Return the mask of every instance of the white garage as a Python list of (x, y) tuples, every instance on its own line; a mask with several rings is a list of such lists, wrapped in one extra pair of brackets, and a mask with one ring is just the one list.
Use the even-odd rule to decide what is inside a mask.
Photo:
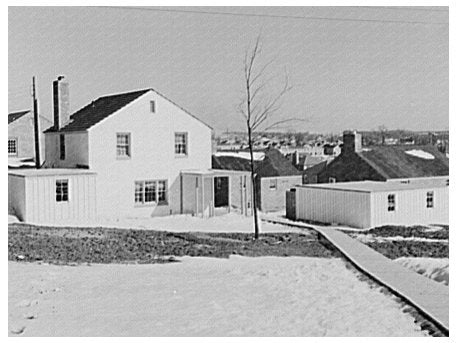
[(449, 224), (449, 218), (449, 181), (448, 177), (434, 177), (403, 180), (392, 180), (384, 182), (371, 181), (312, 184), (298, 186), (287, 192), (287, 217), (293, 219), (348, 226), (358, 228), (367, 228), (390, 224), (394, 225), (437, 224)]
[(21, 169), (8, 172), (8, 213), (17, 216), (19, 220), (29, 223), (49, 224), (60, 223), (75, 223), (96, 218), (96, 173), (82, 169)]

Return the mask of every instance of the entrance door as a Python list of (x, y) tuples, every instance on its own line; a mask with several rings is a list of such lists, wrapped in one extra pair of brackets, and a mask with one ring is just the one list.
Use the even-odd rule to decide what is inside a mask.
[(214, 207), (225, 207), (229, 206), (229, 177), (215, 177), (214, 180), (214, 196), (215, 202)]

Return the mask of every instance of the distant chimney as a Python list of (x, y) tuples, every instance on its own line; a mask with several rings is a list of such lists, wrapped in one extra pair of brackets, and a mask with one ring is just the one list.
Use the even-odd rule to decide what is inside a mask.
[(343, 134), (343, 144), (342, 153), (360, 152), (362, 149), (362, 139), (361, 134), (360, 134), (355, 131), (345, 131)]
[(70, 118), (70, 113), (69, 90), (69, 86), (68, 82), (64, 81), (64, 76), (58, 76), (57, 80), (53, 81), (53, 96), (54, 118), (54, 127), (57, 131), (64, 126), (69, 122)]
[(296, 150), (294, 154), (294, 163), (297, 167), (299, 165), (300, 161), (300, 156), (298, 151)]

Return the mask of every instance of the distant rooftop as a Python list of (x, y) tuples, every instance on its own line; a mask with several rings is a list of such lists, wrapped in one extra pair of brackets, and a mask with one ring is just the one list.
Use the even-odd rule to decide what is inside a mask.
[(418, 189), (439, 188), (448, 186), (448, 177), (436, 177), (431, 178), (422, 178), (410, 179), (409, 182), (405, 180), (379, 181), (367, 181), (345, 182), (333, 183), (311, 184), (301, 185), (296, 187), (311, 188), (315, 188), (346, 191), (367, 192), (377, 192), (400, 191)]

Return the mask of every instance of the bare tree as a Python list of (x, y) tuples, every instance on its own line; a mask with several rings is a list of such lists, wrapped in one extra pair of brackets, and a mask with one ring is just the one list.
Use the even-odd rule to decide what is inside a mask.
[(255, 239), (259, 239), (259, 226), (257, 204), (257, 190), (255, 185), (256, 179), (253, 148), (254, 148), (255, 133), (260, 131), (267, 131), (276, 128), (293, 121), (302, 121), (303, 119), (292, 118), (277, 120), (275, 116), (281, 105), (281, 99), (293, 88), (289, 84), (289, 79), (286, 72), (282, 88), (273, 93), (267, 91), (267, 85), (272, 82), (272, 78), (267, 78), (266, 72), (273, 61), (263, 64), (259, 64), (258, 60), (261, 53), (261, 36), (259, 35), (251, 49), (247, 49), (244, 60), (244, 80), (245, 96), (239, 107), (240, 112), (245, 117), (250, 157), (250, 168), (253, 193), (253, 201), (254, 227)]

